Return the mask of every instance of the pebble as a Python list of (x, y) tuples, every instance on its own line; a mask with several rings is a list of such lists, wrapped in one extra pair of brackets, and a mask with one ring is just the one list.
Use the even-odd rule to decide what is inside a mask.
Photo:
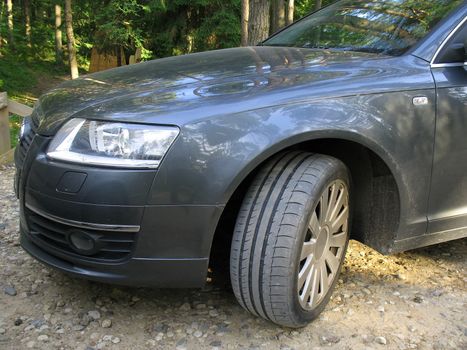
[(191, 310), (191, 305), (188, 303), (184, 303), (180, 306), (180, 310), (184, 311), (188, 311)]
[(100, 319), (101, 315), (99, 311), (95, 310), (90, 310), (92, 311), (88, 311), (88, 315), (91, 319), (96, 320)]
[(153, 331), (158, 332), (166, 333), (168, 331), (169, 327), (167, 324), (163, 323), (159, 324), (157, 324), (153, 326)]
[(209, 316), (214, 317), (218, 317), (219, 315), (218, 311), (214, 309), (213, 309), (209, 311)]
[(109, 319), (104, 319), (101, 324), (101, 327), (104, 328), (110, 328), (112, 325), (112, 321)]
[(218, 340), (214, 340), (216, 341), (212, 341), (209, 345), (214, 348), (220, 348), (222, 346), (222, 342)]
[(199, 331), (201, 330), (196, 330), (193, 334), (194, 337), (199, 338), (203, 336), (203, 332)]
[(41, 335), (39, 335), (37, 339), (39, 341), (46, 342), (50, 339), (49, 338), (47, 335), (43, 334)]
[(20, 318), (16, 318), (18, 319), (15, 319), (14, 324), (16, 326), (18, 326), (22, 324), (23, 322), (24, 321)]
[(82, 316), (79, 321), (79, 324), (86, 327), (86, 325), (87, 327), (92, 320), (93, 322), (93, 318), (90, 316), (86, 314), (82, 315)]
[(12, 296), (16, 296), (17, 294), (17, 293), (16, 289), (12, 286), (7, 286), (3, 288), (4, 293), (7, 295)]
[(176, 350), (187, 350), (187, 342), (186, 338), (183, 338), (179, 340), (176, 344)]
[(386, 345), (387, 343), (387, 342), (386, 338), (382, 336), (379, 336), (375, 338), (375, 342), (382, 345)]
[(6, 333), (6, 330), (4, 328), (0, 328), (0, 334), (2, 335)]
[(117, 344), (121, 342), (119, 341), (121, 341), (119, 337), (113, 337), (111, 341), (113, 344)]
[(29, 348), (34, 348), (36, 344), (34, 341), (30, 341), (26, 343), (26, 347)]
[(340, 337), (333, 335), (326, 335), (320, 337), (320, 342), (322, 345), (329, 344), (336, 344), (340, 342)]

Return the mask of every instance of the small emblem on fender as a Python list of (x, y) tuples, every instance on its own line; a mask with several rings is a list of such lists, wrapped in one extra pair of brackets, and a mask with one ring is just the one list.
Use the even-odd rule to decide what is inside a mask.
[(413, 105), (417, 106), (426, 105), (427, 105), (429, 101), (427, 97), (423, 96), (418, 96), (420, 97), (414, 97), (413, 100)]

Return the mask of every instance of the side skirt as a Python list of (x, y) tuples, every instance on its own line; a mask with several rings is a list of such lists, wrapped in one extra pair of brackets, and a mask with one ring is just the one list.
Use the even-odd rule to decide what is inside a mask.
[(413, 249), (427, 246), (442, 243), (448, 241), (462, 238), (467, 237), (467, 227), (462, 227), (464, 228), (450, 230), (427, 234), (422, 235), (401, 240), (396, 240), (392, 246), (388, 249), (387, 254), (391, 254)]

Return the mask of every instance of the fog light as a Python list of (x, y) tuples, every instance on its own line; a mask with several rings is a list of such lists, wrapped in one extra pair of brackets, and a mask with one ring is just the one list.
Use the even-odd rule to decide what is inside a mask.
[(69, 241), (73, 249), (78, 252), (82, 254), (88, 255), (94, 253), (96, 249), (96, 242), (93, 237), (90, 236), (84, 232), (80, 231), (74, 231), (69, 234)]

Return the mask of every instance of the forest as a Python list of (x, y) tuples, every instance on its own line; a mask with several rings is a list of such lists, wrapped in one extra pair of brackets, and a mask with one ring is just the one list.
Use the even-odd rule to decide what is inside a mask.
[(8, 64), (22, 62), (27, 65), (37, 63), (54, 63), (54, 70), (68, 67), (72, 78), (78, 76), (78, 71), (87, 72), (93, 48), (100, 53), (116, 55), (119, 66), (128, 62), (128, 58), (139, 48), (141, 59), (145, 60), (200, 51), (256, 44), (284, 26), (331, 1), (317, 0), (141, 0), (3, 0), (0, 9), (0, 59), (0, 90), (8, 88), (7, 74)]
[[(0, 92), (5, 90), (10, 98), (32, 106), (41, 94), (63, 81), (89, 72), (93, 54), (115, 57), (114, 66), (128, 64), (132, 55), (139, 53), (139, 60), (147, 60), (202, 51), (249, 45), (255, 45), (291, 22), (336, 0), (0, 0)], [(12, 146), (16, 144), (21, 118), (12, 115), (10, 123)]]

